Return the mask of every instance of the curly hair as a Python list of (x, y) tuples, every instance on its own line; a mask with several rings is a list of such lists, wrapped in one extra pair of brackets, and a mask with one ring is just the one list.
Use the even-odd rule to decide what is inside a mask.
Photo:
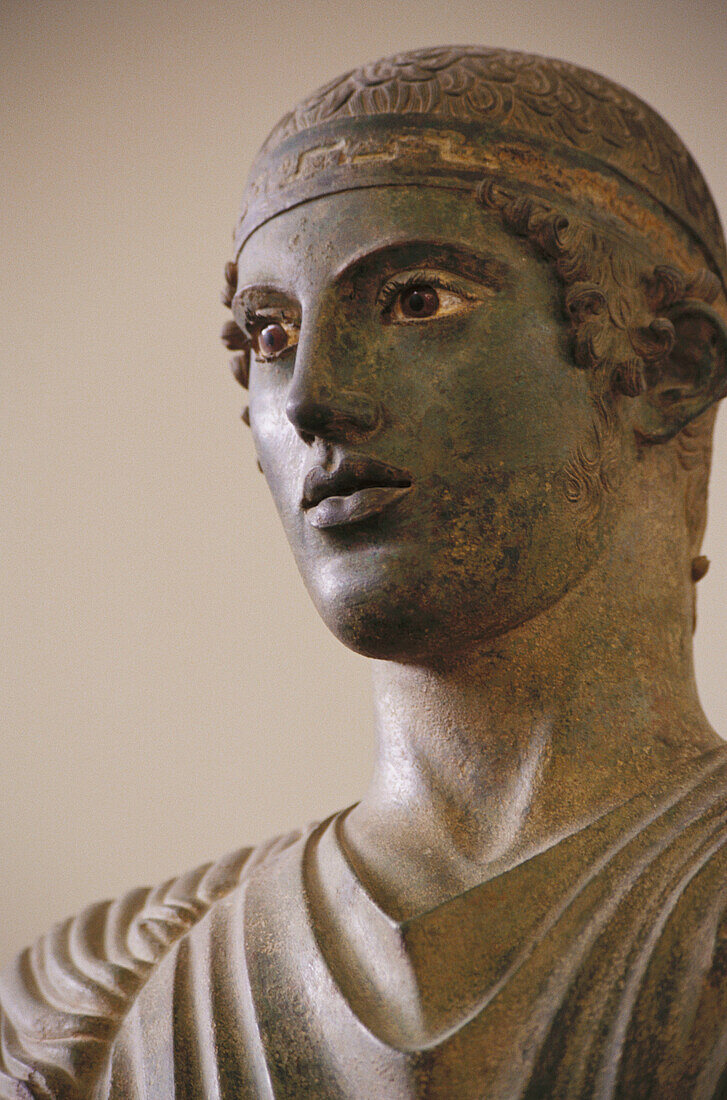
[[(565, 468), (566, 494), (584, 523), (592, 522), (598, 514), (604, 493), (615, 490), (618, 447), (615, 395), (638, 396), (669, 355), (675, 340), (674, 326), (662, 312), (686, 297), (712, 304), (724, 296), (719, 279), (705, 267), (686, 272), (671, 264), (646, 265), (638, 253), (600, 228), (567, 216), (545, 200), (512, 193), (488, 179), (477, 190), (477, 200), (487, 209), (497, 212), (508, 229), (529, 241), (551, 264), (563, 288), (564, 318), (569, 326), (572, 359), (576, 367), (589, 371), (592, 378), (594, 415), (590, 437), (574, 451)], [(691, 546), (696, 554), (704, 534), (715, 408), (710, 409), (684, 428), (674, 440), (678, 460), (687, 474), (685, 518)], [(249, 339), (233, 319), (224, 325), (221, 336), (227, 348), (236, 352), (231, 361), (232, 374), (243, 388), (248, 388), (250, 353)], [(229, 307), (236, 289), (238, 267), (231, 261), (225, 266), (225, 285), (220, 298)], [(242, 418), (249, 424), (247, 407)]]
[[(617, 399), (637, 396), (658, 379), (677, 338), (667, 311), (684, 298), (703, 300), (727, 316), (727, 252), (718, 213), (702, 173), (681, 140), (661, 116), (631, 92), (600, 75), (566, 62), (523, 53), (473, 46), (453, 46), (407, 51), (345, 73), (303, 100), (272, 130), (253, 166), (235, 236), (235, 256), (259, 224), (290, 206), (331, 191), (374, 182), (418, 182), (424, 186), (448, 186), (467, 191), (552, 264), (562, 289), (563, 319), (569, 330), (573, 365), (590, 373), (594, 411), (590, 435), (571, 456), (565, 470), (565, 492), (582, 524), (596, 519), (605, 495), (615, 489), (619, 449)], [(684, 516), (692, 550), (697, 553), (704, 532), (714, 410), (710, 408), (665, 445), (686, 474)], [(236, 353), (231, 364), (237, 381), (247, 387), (250, 349), (244, 334), (232, 320), (223, 328), (222, 339)], [(236, 289), (236, 266), (228, 263), (223, 301), (229, 306)], [(693, 577), (704, 571), (703, 559), (695, 559)]]
[[(604, 493), (614, 489), (618, 450), (615, 396), (634, 397), (644, 392), (649, 380), (656, 378), (675, 344), (675, 327), (663, 312), (685, 298), (725, 305), (721, 283), (713, 271), (700, 267), (688, 273), (670, 263), (648, 264), (641, 254), (603, 229), (571, 217), (544, 200), (513, 193), (487, 179), (478, 187), (477, 198), (485, 208), (497, 212), (507, 227), (532, 243), (536, 250), (550, 261), (562, 285), (564, 313), (570, 330), (573, 363), (592, 374), (594, 414), (591, 440), (578, 447), (566, 466), (566, 494), (587, 522), (596, 519)], [(712, 446), (712, 433), (716, 410), (713, 406), (681, 431), (674, 440), (677, 458), (687, 475), (685, 518), (691, 546), (697, 551), (703, 537)]]

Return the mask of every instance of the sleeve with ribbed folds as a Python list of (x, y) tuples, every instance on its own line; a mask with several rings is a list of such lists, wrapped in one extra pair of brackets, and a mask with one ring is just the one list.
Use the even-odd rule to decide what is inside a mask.
[(203, 917), (210, 907), (236, 887), (266, 857), (292, 841), (298, 833), (257, 847), (240, 849), (214, 864), (207, 864), (154, 888), (135, 889), (117, 900), (98, 903), (58, 925), (21, 954), (0, 976), (0, 1100), (81, 1100), (91, 1095), (117, 1032), (148, 978), (169, 949)]

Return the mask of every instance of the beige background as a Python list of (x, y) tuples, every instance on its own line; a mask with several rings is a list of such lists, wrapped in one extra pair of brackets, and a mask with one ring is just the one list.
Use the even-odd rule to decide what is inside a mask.
[[(371, 758), (367, 663), (333, 641), (306, 600), (253, 460), (250, 440), (238, 417), (242, 394), (230, 379), (217, 331), (225, 315), (217, 297), (242, 183), (253, 153), (279, 115), (304, 93), (357, 63), (410, 46), (470, 42), (534, 50), (593, 66), (631, 87), (662, 111), (689, 143), (727, 215), (725, 144), (727, 18), (723, 0), (660, 3), (656, 0), (537, 0), (504, 4), (493, 0), (364, 0), (131, 2), (4, 2), (0, 3), (0, 120), (2, 168), (0, 347), (2, 354), (2, 723), (0, 961), (62, 916), (94, 899), (164, 877), (224, 851), (329, 813), (356, 799), (366, 781)], [(707, 549), (714, 565), (702, 588), (697, 660), (705, 707), (717, 728), (727, 734), (723, 663), (727, 612), (727, 420), (720, 425)]]

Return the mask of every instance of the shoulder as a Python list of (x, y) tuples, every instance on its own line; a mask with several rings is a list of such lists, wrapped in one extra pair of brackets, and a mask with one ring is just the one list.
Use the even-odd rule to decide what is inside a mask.
[(299, 830), (257, 846), (241, 849), (212, 864), (206, 864), (158, 886), (133, 890), (116, 900), (98, 903), (60, 924), (24, 951), (0, 975), (0, 1100), (77, 1100), (90, 1094), (115, 1037), (137, 997), (163, 958), (213, 907), (238, 887), (255, 868), (267, 863), (301, 836)]

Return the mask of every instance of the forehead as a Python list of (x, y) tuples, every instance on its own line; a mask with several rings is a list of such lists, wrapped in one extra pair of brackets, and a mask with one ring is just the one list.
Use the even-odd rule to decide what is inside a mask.
[(475, 249), (509, 264), (523, 262), (523, 244), (504, 229), (499, 220), (480, 206), (472, 193), (413, 186), (385, 186), (360, 189), (319, 197), (274, 217), (254, 232), (244, 246), (238, 259), (238, 285), (267, 284), (306, 285), (331, 278), (368, 256), (385, 248), (420, 241)]

